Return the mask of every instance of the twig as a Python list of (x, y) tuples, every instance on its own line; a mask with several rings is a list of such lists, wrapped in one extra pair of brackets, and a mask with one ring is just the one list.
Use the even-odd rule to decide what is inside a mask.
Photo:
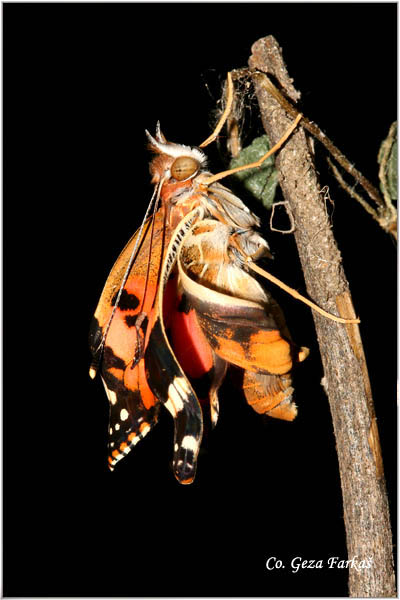
[(234, 100), (233, 85), (231, 73), (229, 72), (227, 76), (227, 94), (226, 92), (227, 99), (225, 108), (214, 130), (207, 139), (202, 142), (199, 146), (201, 148), (205, 147), (211, 143), (216, 139), (218, 135), (225, 123), (232, 109), (233, 102)]
[(366, 211), (377, 221), (382, 228), (392, 234), (397, 241), (397, 212), (391, 202), (390, 197), (388, 200), (385, 193), (385, 203), (387, 207), (387, 210), (376, 210), (361, 196), (344, 180), (339, 171), (329, 158), (327, 158), (328, 163), (336, 179), (342, 188), (354, 199), (361, 204)]
[[(371, 214), (378, 214), (379, 218), (377, 220), (382, 228), (390, 234), (395, 235), (397, 224), (397, 212), (391, 203), (389, 208), (378, 189), (359, 171), (355, 167), (342, 153), (316, 124), (303, 115), (302, 118), (302, 126), (324, 145), (332, 156), (343, 168), (347, 172), (353, 176), (357, 183), (361, 185), (379, 208), (379, 213), (368, 211)], [(265, 73), (260, 73), (261, 77), (259, 85), (263, 87), (285, 110), (288, 114), (294, 117), (300, 112), (297, 109), (273, 84)], [(366, 210), (369, 205), (365, 201), (361, 203)], [(252, 77), (256, 80), (257, 76), (257, 72), (255, 72)]]
[(251, 258), (247, 258), (247, 266), (279, 287), (295, 298), (299, 300), (326, 318), (336, 322), (344, 324), (351, 323), (360, 323), (359, 318), (354, 318), (346, 319), (329, 313), (318, 306), (313, 302), (303, 296), (295, 290), (265, 270), (261, 268), (255, 263), (251, 262)]
[(202, 183), (209, 185), (226, 177), (242, 171), (261, 166), (264, 161), (270, 156), (276, 153), (277, 151), (291, 135), (300, 121), (302, 117), (301, 113), (298, 113), (294, 121), (290, 123), (287, 129), (279, 140), (261, 157), (257, 160), (251, 163), (233, 168), (202, 179)]
[[(271, 209), (270, 222), (270, 230), (284, 234), (289, 234), (294, 232), (295, 228), (294, 218), (289, 205), (286, 201), (273, 202)], [(275, 212), (275, 208), (280, 205), (285, 206), (286, 212), (288, 217), (290, 221), (290, 228), (286, 230), (282, 230), (278, 229), (273, 226), (273, 220)]]
[[(239, 155), (242, 149), (242, 146), (239, 128), (239, 118), (240, 113), (239, 98), (236, 87), (234, 86), (232, 109), (227, 119), (227, 148), (230, 155), (233, 158)], [(230, 72), (235, 83), (236, 83), (235, 71)]]
[(342, 176), (337, 168), (329, 158), (326, 159), (333, 172), (336, 179), (343, 189), (353, 198), (360, 203), (363, 207), (373, 218), (379, 222), (379, 217), (377, 211), (372, 207), (355, 191), (353, 187), (346, 183)]
[(392, 199), (389, 193), (386, 180), (386, 174), (388, 163), (395, 139), (397, 136), (397, 122), (394, 122), (390, 128), (388, 136), (382, 144), (378, 158), (378, 161), (380, 161), (379, 178), (381, 182), (382, 189), (386, 206), (391, 214), (397, 215), (397, 211), (393, 205)]
[[(349, 559), (365, 560), (372, 557), (371, 569), (349, 569), (349, 591), (351, 597), (391, 597), (396, 595), (392, 551), (392, 539), (379, 439), (367, 368), (357, 324), (338, 324), (313, 313), (323, 363), (326, 385), (334, 426), (342, 487), (344, 518)], [(331, 313), (336, 309), (343, 318), (355, 318), (348, 284), (341, 265), (341, 259), (319, 191), (321, 187), (318, 181), (304, 130), (296, 130), (280, 151), (276, 161), (280, 183), (285, 199), (289, 202), (296, 222), (295, 237), (304, 273), (308, 294), (319, 305)], [(262, 72), (273, 75), (288, 95), (295, 101), (298, 95), (286, 70), (277, 42), (271, 35), (253, 44), (249, 66), (256, 70), (254, 81), (264, 128), (273, 144), (287, 128), (289, 119), (284, 108), (267, 90)], [(309, 239), (318, 239), (318, 258), (312, 254)]]

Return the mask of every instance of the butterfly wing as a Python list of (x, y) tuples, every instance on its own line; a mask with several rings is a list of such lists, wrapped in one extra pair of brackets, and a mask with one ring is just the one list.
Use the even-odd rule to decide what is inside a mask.
[[(168, 143), (158, 130), (155, 139), (148, 135), (156, 155), (151, 164), (155, 193), (163, 208), (129, 242), (111, 271), (94, 317), (90, 338), (93, 360), (90, 373), (93, 378), (99, 365), (110, 404), (110, 453), (109, 462), (111, 469), (156, 423), (160, 403), (164, 404), (174, 418), (175, 431), (173, 469), (179, 483), (191, 483), (194, 477), (203, 428), (202, 412), (199, 401), (184, 370), (193, 378), (207, 376), (213, 424), (218, 416), (218, 389), (225, 375), (227, 362), (233, 363), (245, 369), (245, 396), (256, 411), (278, 416), (295, 411), (291, 402), (290, 372), (294, 358), (300, 359), (278, 322), (274, 302), (246, 270), (243, 257), (250, 256), (254, 259), (268, 253), (268, 244), (252, 229), (260, 222), (242, 202), (221, 184), (211, 182), (204, 171), (205, 157), (198, 149)], [(182, 317), (180, 324), (188, 328), (187, 349), (177, 340), (178, 320), (176, 309), (178, 296), (186, 299), (189, 309)], [(189, 177), (172, 177), (170, 173), (181, 174), (175, 162), (190, 164)], [(174, 276), (174, 266), (178, 262), (179, 279)], [(132, 251), (137, 248), (136, 258), (132, 263)], [(188, 354), (189, 350), (197, 355), (195, 360)], [(196, 374), (199, 360), (204, 362)], [(166, 332), (170, 324), (170, 340)], [(174, 317), (177, 324), (174, 334)]]
[(165, 325), (164, 315), (169, 313), (165, 309), (165, 295), (166, 285), (171, 273), (185, 235), (202, 213), (200, 208), (188, 214), (180, 223), (173, 233), (163, 263), (154, 311), (151, 318), (149, 340), (145, 355), (145, 363), (147, 378), (153, 392), (169, 411), (174, 419), (174, 447), (173, 468), (175, 476), (180, 483), (188, 484), (193, 481), (196, 470), (197, 458), (202, 438), (203, 426), (202, 410), (197, 397), (190, 383), (176, 357), (167, 337)]
[[(110, 405), (109, 440), (109, 465), (111, 469), (146, 435), (157, 421), (159, 403), (148, 384), (145, 372), (144, 356), (146, 341), (147, 328), (157, 290), (158, 277), (163, 258), (164, 238), (164, 219), (160, 210), (155, 217), (153, 235), (151, 235), (151, 221), (146, 223), (139, 241), (137, 232), (128, 243), (115, 263), (106, 283), (94, 316), (90, 332), (90, 345), (94, 359), (94, 366), (91, 370), (92, 377), (99, 362), (102, 378)], [(119, 298), (118, 304), (115, 308), (120, 288), (129, 265), (133, 249), (138, 242), (138, 253)]]
[(211, 421), (213, 427), (217, 424), (219, 412), (218, 390), (224, 380), (228, 364), (213, 351), (201, 328), (195, 311), (187, 301), (187, 297), (183, 293), (180, 297), (170, 323), (169, 334), (173, 350), (182, 368), (192, 384), (201, 403), (203, 413), (209, 405)]
[(231, 227), (211, 220), (205, 220), (195, 227), (187, 238), (178, 261), (180, 282), (190, 305), (195, 311), (202, 330), (213, 350), (221, 359), (245, 369), (244, 390), (249, 404), (258, 412), (290, 420), (296, 416), (295, 404), (291, 403), (292, 390), (290, 373), (296, 353), (294, 347), (284, 334), (285, 327), (279, 307), (235, 258)]

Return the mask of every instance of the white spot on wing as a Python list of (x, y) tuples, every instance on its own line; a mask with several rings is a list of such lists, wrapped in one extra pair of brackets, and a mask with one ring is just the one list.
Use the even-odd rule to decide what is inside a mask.
[(179, 392), (181, 396), (186, 397), (190, 392), (190, 388), (188, 383), (186, 379), (182, 377), (175, 377), (174, 380), (174, 384), (176, 388)]
[(115, 405), (117, 402), (117, 398), (116, 393), (108, 388), (103, 378), (101, 378), (107, 395), (109, 402), (113, 405)]
[(148, 426), (144, 427), (141, 432), (141, 436), (143, 437), (150, 431), (151, 427), (149, 424)]
[(110, 464), (114, 465), (124, 457), (124, 454), (120, 453), (119, 455), (118, 453), (118, 456), (114, 458), (112, 463)]
[(129, 415), (128, 411), (124, 408), (120, 411), (120, 417), (121, 421), (126, 421), (128, 419)]
[(176, 415), (176, 411), (174, 406), (172, 402), (168, 399), (165, 403), (164, 405), (166, 409), (170, 412), (170, 413), (174, 418)]
[[(131, 450), (138, 442), (142, 440), (145, 435), (151, 430), (151, 425), (147, 425), (147, 426), (143, 428), (141, 432), (132, 439), (129, 443), (128, 447), (123, 450), (119, 453), (117, 457), (112, 457), (112, 461), (110, 465), (111, 470), (113, 470), (114, 465), (123, 458), (128, 455)], [(116, 443), (112, 442), (109, 447), (114, 447)], [(116, 423), (115, 429), (117, 429), (117, 425)]]
[(177, 389), (175, 388), (174, 383), (171, 383), (168, 388), (168, 396), (176, 411), (180, 411), (183, 410), (184, 406), (182, 398)]
[(189, 435), (188, 435), (183, 438), (183, 439), (181, 444), (183, 448), (190, 450), (194, 452), (196, 451), (198, 447), (198, 443), (194, 437)]

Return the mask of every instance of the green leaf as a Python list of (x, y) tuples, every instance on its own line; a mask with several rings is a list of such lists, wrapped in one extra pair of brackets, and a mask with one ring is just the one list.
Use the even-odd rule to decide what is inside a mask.
[[(266, 208), (271, 208), (274, 201), (278, 178), (273, 155), (266, 159), (261, 166), (236, 173), (234, 175), (254, 197), (261, 201)], [(270, 143), (266, 134), (257, 138), (247, 147), (243, 149), (239, 155), (231, 160), (230, 164), (230, 168), (234, 168), (248, 164), (256, 161), (264, 155), (270, 148)]]
[(389, 196), (391, 201), (397, 201), (398, 197), (398, 155), (397, 132), (397, 122), (394, 122), (390, 128), (387, 138), (382, 143), (378, 155), (378, 161), (381, 166), (379, 173), (381, 190), (384, 194)]

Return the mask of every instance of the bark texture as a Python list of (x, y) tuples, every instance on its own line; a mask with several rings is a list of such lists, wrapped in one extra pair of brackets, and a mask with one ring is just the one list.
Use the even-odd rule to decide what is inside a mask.
[[(349, 569), (349, 596), (354, 597), (392, 597), (396, 595), (392, 548), (392, 535), (377, 425), (365, 359), (358, 326), (338, 324), (313, 313), (324, 369), (324, 387), (328, 395), (336, 440), (343, 498), (344, 518), (349, 559), (364, 560), (372, 559), (371, 569)], [(349, 287), (341, 263), (341, 256), (332, 233), (315, 170), (309, 141), (300, 126), (278, 153), (276, 160), (280, 184), (285, 198), (290, 204), (295, 223), (295, 236), (309, 297), (327, 311), (346, 318), (355, 318)], [(280, 105), (264, 88), (265, 73), (272, 77), (284, 93), (295, 103), (299, 98), (285, 67), (279, 46), (271, 35), (258, 41), (253, 45), (249, 65), (255, 72), (253, 77), (264, 127), (273, 145), (282, 137), (292, 120)]]

